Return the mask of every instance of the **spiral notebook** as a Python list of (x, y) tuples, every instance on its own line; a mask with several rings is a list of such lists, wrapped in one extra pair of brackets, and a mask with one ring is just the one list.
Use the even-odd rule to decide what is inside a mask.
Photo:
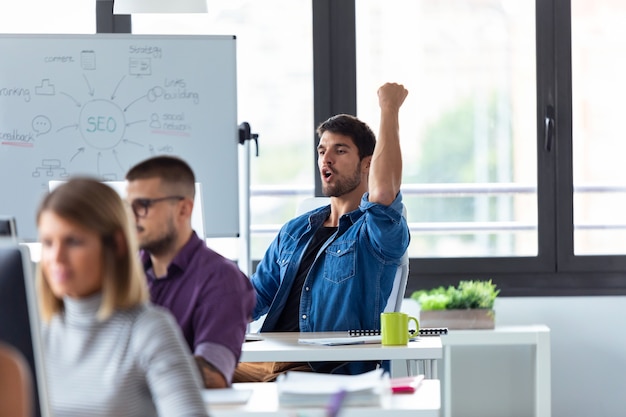
[[(442, 328), (420, 328), (417, 336), (437, 336), (444, 335), (448, 333), (448, 327)], [(378, 329), (372, 329), (368, 330), (349, 330), (349, 336), (353, 337), (370, 336), (380, 336), (382, 332)], [(410, 332), (414, 335), (415, 331), (411, 330)]]
[[(348, 337), (315, 338), (299, 338), (298, 342), (302, 344), (311, 344), (332, 346), (339, 345), (366, 344), (381, 344), (381, 334), (380, 330), (348, 330)], [(416, 336), (414, 330), (412, 335), (409, 339), (410, 341), (417, 340), (417, 337), (428, 336), (438, 336), (448, 334), (448, 328), (425, 328), (420, 330)]]

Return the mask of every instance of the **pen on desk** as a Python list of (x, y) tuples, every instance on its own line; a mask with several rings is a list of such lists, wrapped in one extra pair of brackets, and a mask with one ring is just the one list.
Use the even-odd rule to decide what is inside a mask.
[(346, 391), (342, 389), (332, 395), (326, 411), (327, 411), (326, 416), (329, 417), (337, 417), (341, 408), (346, 395)]

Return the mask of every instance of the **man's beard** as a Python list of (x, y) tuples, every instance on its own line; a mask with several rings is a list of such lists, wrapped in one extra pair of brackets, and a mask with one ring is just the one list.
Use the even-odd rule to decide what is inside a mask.
[[(339, 197), (346, 194), (350, 193), (360, 185), (361, 181), (360, 170), (361, 172), (361, 163), (360, 160), (352, 176), (345, 179), (341, 179), (337, 180), (334, 184), (326, 183), (322, 180), (322, 191), (325, 196), (330, 197)], [(333, 175), (335, 172), (333, 168)]]
[(158, 256), (166, 253), (172, 248), (174, 244), (177, 239), (178, 234), (170, 218), (166, 232), (159, 238), (144, 242), (140, 242), (140, 248), (147, 251), (152, 255)]

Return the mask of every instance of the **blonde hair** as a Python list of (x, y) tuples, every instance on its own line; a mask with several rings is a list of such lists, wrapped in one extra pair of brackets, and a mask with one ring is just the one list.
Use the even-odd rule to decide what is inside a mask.
[[(94, 178), (84, 177), (76, 177), (57, 187), (42, 200), (36, 216), (38, 226), (42, 212), (49, 211), (66, 220), (95, 232), (100, 236), (102, 244), (103, 283), (102, 290), (102, 303), (98, 312), (98, 319), (105, 320), (116, 310), (129, 308), (148, 301), (148, 292), (145, 277), (138, 258), (138, 248), (132, 218), (127, 207), (115, 190)], [(62, 311), (64, 307), (63, 300), (55, 296), (45, 278), (40, 264), (37, 268), (36, 281), (40, 310), (43, 320), (49, 321), (53, 315)]]

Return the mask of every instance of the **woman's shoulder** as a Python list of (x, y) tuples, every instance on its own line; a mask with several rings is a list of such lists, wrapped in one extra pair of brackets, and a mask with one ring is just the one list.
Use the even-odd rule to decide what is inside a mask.
[(135, 322), (141, 327), (152, 326), (150, 327), (159, 326), (168, 326), (175, 325), (176, 323), (171, 313), (166, 309), (148, 302), (146, 302), (135, 307), (128, 312), (133, 316)]
[(149, 302), (133, 308), (131, 313), (133, 316), (133, 340), (141, 345), (149, 340), (155, 342), (173, 337), (174, 334), (179, 332), (178, 326), (173, 316), (169, 311), (162, 307), (154, 305)]
[(170, 334), (171, 328), (177, 326), (176, 322), (168, 311), (160, 307), (153, 305), (149, 302), (146, 302), (127, 309), (122, 309), (115, 312), (108, 322), (107, 328), (127, 328), (130, 333), (132, 341), (143, 341), (161, 334)]

